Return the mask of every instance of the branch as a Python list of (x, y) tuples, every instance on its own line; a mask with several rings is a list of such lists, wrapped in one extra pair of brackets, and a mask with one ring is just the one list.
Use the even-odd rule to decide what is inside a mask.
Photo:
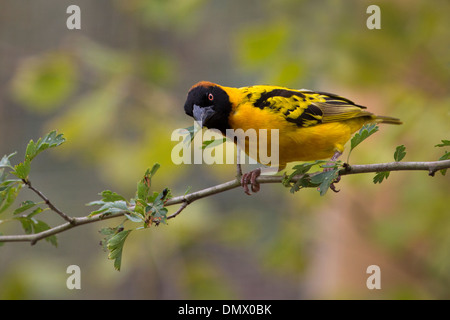
[[(415, 171), (413, 170), (427, 171), (431, 177), (439, 170), (450, 168), (450, 160), (442, 160), (431, 162), (394, 162), (377, 164), (359, 165), (347, 165), (339, 171), (339, 175), (345, 175), (367, 173), (374, 173), (386, 171)], [(0, 236), (0, 242), (29, 242), (33, 245), (38, 241), (45, 238), (85, 224), (97, 222), (103, 220), (119, 217), (124, 215), (125, 211), (107, 215), (103, 214), (99, 214), (88, 217), (69, 217), (58, 210), (60, 215), (67, 218), (68, 222), (44, 231), (35, 234), (19, 235), (4, 235)], [(188, 205), (197, 200), (240, 187), (240, 178), (230, 181), (198, 191), (181, 196), (173, 197), (165, 203), (165, 207), (174, 205), (181, 204), (180, 208), (174, 213), (166, 218), (171, 219), (179, 215)], [(272, 183), (281, 183), (284, 176), (259, 176), (256, 181), (261, 184)], [(57, 210), (44, 195), (27, 184), (29, 188), (36, 192), (54, 211)], [(293, 177), (291, 181), (295, 182), (303, 177), (301, 175)]]
[(73, 223), (73, 218), (70, 217), (56, 207), (43, 193), (33, 187), (28, 179), (22, 179), (23, 183), (31, 190), (37, 194), (40, 198), (44, 200), (44, 201), (48, 207), (59, 215), (64, 219), (70, 223)]

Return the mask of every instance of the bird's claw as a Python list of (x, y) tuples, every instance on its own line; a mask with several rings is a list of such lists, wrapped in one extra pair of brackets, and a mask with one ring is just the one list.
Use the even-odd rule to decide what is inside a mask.
[(260, 190), (260, 184), (256, 181), (257, 177), (261, 175), (261, 168), (260, 170), (259, 168), (244, 174), (241, 177), (241, 186), (243, 187), (244, 191), (247, 195), (251, 195), (250, 189), (249, 189), (248, 185), (250, 182), (251, 186), (251, 190), (254, 194)]

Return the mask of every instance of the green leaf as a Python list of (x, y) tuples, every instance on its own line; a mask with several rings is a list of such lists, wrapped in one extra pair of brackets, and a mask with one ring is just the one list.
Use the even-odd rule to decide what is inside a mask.
[(19, 205), (21, 206), (12, 213), (15, 215), (21, 213), (36, 205), (36, 203), (32, 201), (28, 200), (23, 202)]
[(125, 216), (127, 219), (133, 222), (144, 222), (144, 219), (142, 215), (138, 213), (130, 212), (132, 213), (126, 213)]
[(133, 210), (143, 216), (147, 215), (145, 209), (148, 203), (153, 201), (158, 194), (153, 193), (153, 195), (150, 190), (151, 182), (152, 177), (155, 175), (160, 166), (157, 162), (151, 169), (147, 169), (142, 180), (138, 182), (135, 203), (136, 201), (135, 210)]
[(380, 183), (380, 185), (383, 180), (388, 178), (390, 174), (390, 171), (382, 171), (384, 172), (380, 172), (376, 173), (376, 174), (373, 179), (374, 184), (379, 183)]
[(303, 188), (313, 187), (317, 187), (317, 185), (311, 183), (310, 175), (309, 174), (305, 174), (295, 182), (291, 187), (290, 192), (293, 193), (294, 193), (298, 191)]
[(39, 207), (35, 209), (32, 212), (26, 216), (30, 218), (33, 217), (38, 214), (44, 211), (45, 210), (50, 210), (47, 208), (48, 209), (43, 209)]
[[(450, 140), (441, 140), (442, 142), (441, 144), (437, 144), (436, 147), (441, 147), (450, 146)], [(445, 151), (444, 155), (439, 158), (439, 161), (446, 160), (450, 159), (450, 153), (449, 151)], [(440, 171), (442, 175), (445, 175), (447, 171), (447, 169), (441, 169)]]
[(339, 175), (339, 168), (334, 168), (336, 169), (324, 171), (311, 177), (310, 182), (315, 185), (319, 185), (318, 188), (321, 196), (324, 196), (328, 190), (330, 186), (335, 180)]
[[(293, 167), (294, 171), (289, 175), (284, 177), (282, 182), (285, 187), (291, 187), (290, 192), (294, 193), (298, 191), (303, 188), (312, 187), (318, 187), (322, 183), (322, 179), (319, 182), (313, 183), (311, 177), (308, 173), (314, 166), (318, 165), (327, 164), (329, 161), (322, 160), (318, 160), (313, 162), (300, 164)], [(301, 176), (293, 185), (291, 181), (294, 176)], [(336, 167), (338, 165), (334, 163), (332, 167)], [(325, 184), (323, 187), (325, 188)]]
[(224, 139), (215, 139), (211, 140), (203, 141), (202, 148), (203, 149), (211, 147), (215, 147), (222, 144), (226, 141), (226, 138), (222, 138)]
[(105, 215), (117, 213), (125, 212), (129, 213), (130, 212), (126, 201), (120, 200), (112, 202), (94, 201), (87, 204), (91, 206), (94, 205), (101, 205), (101, 207), (97, 210), (91, 212), (89, 216), (90, 217), (94, 215), (102, 213)]
[(0, 191), (0, 213), (4, 211), (12, 205), (19, 193), (21, 188), (22, 188), (23, 184), (17, 184), (15, 187), (14, 184), (11, 184), (4, 188)]
[(13, 166), (11, 164), (9, 159), (17, 153), (15, 152), (9, 155), (5, 155), (0, 161), (0, 183), (2, 183), (6, 178), (8, 174), (8, 172), (4, 170), (7, 168), (8, 169), (14, 170)]
[(109, 251), (108, 258), (112, 260), (114, 260), (114, 268), (119, 271), (120, 271), (123, 248), (125, 241), (129, 234), (132, 230), (122, 230), (110, 238), (107, 242), (107, 248)]
[(116, 193), (109, 190), (104, 190), (106, 191), (102, 191), (100, 194), (102, 197), (102, 201), (105, 202), (109, 202), (122, 201), (126, 201), (126, 199), (122, 196)]
[(288, 176), (283, 177), (283, 185), (288, 186), (289, 186), (289, 183), (294, 176), (306, 174), (307, 172), (311, 170), (312, 167), (321, 164), (328, 162), (324, 160), (317, 160), (317, 161), (310, 163), (304, 163), (297, 165), (293, 167), (294, 171)]
[(439, 161), (446, 160), (450, 159), (450, 152), (448, 151), (446, 151), (443, 156), (442, 155), (439, 159)]
[(23, 229), (26, 234), (30, 234), (33, 233), (33, 220), (27, 217), (18, 217), (14, 219), (19, 220), (17, 221), (21, 222), (22, 226)]
[[(48, 224), (40, 220), (38, 220), (37, 223), (36, 223), (33, 225), (34, 233), (39, 233), (47, 230), (50, 229), (50, 228)], [(45, 240), (56, 247), (57, 247), (57, 239), (55, 235), (53, 235), (45, 238)]]
[(151, 180), (152, 178), (160, 167), (161, 166), (157, 163), (153, 165), (152, 169), (147, 169), (142, 180), (138, 183), (137, 190), (137, 199), (143, 202), (143, 203), (147, 203), (148, 201), (149, 196), (150, 192)]
[(157, 225), (162, 222), (162, 223), (166, 224), (167, 220), (167, 214), (168, 210), (164, 207), (165, 201), (171, 197), (170, 189), (166, 188), (161, 192), (157, 193), (155, 192), (151, 198), (148, 205), (145, 207), (144, 214), (146, 217), (150, 216), (150, 219), (146, 219), (145, 227), (148, 226), (148, 223), (154, 223)]
[[(51, 228), (49, 226), (48, 224), (44, 222), (30, 217), (30, 216), (26, 217), (20, 216), (21, 217), (16, 217), (13, 219), (20, 221), (24, 230), (25, 234), (39, 233), (47, 230)], [(57, 245), (57, 239), (55, 235), (53, 235), (45, 238), (46, 241), (50, 243), (56, 247)]]
[[(352, 151), (352, 150), (362, 142), (379, 130), (379, 127), (374, 123), (370, 124), (367, 124), (362, 127), (359, 132), (355, 134), (351, 140), (351, 146), (348, 157), (349, 158)], [(348, 163), (348, 158), (347, 161)]]
[(30, 161), (34, 159), (39, 153), (49, 148), (57, 147), (58, 146), (65, 142), (65, 138), (63, 138), (63, 134), (59, 134), (54, 130), (42, 138), (39, 138), (36, 144), (32, 139), (27, 146), (25, 158)]
[(162, 222), (162, 223), (167, 224), (167, 216), (168, 210), (161, 205), (156, 206), (152, 205), (150, 206), (148, 206), (148, 211), (152, 212), (151, 213), (151, 222), (156, 224), (157, 225)]
[[(439, 158), (439, 161), (446, 160), (450, 159), (450, 152), (446, 151), (448, 152), (443, 153), (445, 154)], [(447, 168), (443, 169), (440, 170), (440, 171), (442, 175), (445, 175), (447, 171)]]
[(119, 232), (123, 230), (123, 225), (119, 225), (119, 226), (113, 228), (111, 227), (105, 227), (99, 230), (99, 232), (105, 236), (104, 238), (100, 243), (103, 247), (104, 250), (107, 251), (107, 244), (110, 238)]
[(406, 149), (404, 145), (400, 145), (402, 146), (397, 146), (396, 150), (394, 154), (394, 157), (395, 161), (399, 162), (400, 161), (404, 158), (406, 154), (405, 149)]
[(11, 173), (17, 176), (19, 178), (27, 181), (31, 166), (30, 161), (31, 160), (27, 159), (25, 161), (14, 166), (14, 171)]
[(440, 140), (443, 142), (440, 144), (435, 145), (435, 147), (439, 147), (450, 146), (450, 140)]

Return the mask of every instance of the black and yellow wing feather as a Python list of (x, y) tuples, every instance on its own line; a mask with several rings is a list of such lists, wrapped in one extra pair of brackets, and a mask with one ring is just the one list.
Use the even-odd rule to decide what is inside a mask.
[(287, 122), (293, 123), (300, 127), (307, 127), (324, 123), (343, 121), (358, 117), (373, 117), (372, 113), (365, 111), (365, 107), (356, 104), (352, 101), (334, 94), (322, 92), (317, 92), (306, 90), (291, 90), (278, 87), (262, 86), (255, 86), (246, 88), (249, 92), (245, 97), (254, 107), (274, 113), (276, 113), (283, 116)]

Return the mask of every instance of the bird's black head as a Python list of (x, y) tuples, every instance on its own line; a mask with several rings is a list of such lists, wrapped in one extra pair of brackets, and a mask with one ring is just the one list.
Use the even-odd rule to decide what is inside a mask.
[(192, 117), (197, 121), (201, 123), (201, 125), (211, 129), (217, 129), (225, 134), (225, 130), (229, 128), (228, 118), (232, 108), (229, 99), (229, 97), (225, 90), (219, 86), (213, 83), (204, 81), (198, 83), (191, 88), (188, 94), (184, 107), (186, 114)]

